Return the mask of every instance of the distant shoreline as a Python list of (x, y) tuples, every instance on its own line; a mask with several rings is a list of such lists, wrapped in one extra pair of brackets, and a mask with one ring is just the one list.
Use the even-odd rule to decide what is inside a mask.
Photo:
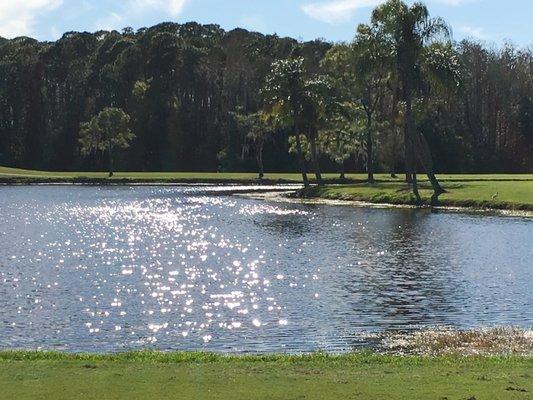
[(324, 188), (314, 187), (300, 190), (290, 197), (302, 199), (320, 200), (328, 202), (343, 201), (347, 203), (352, 203), (389, 206), (394, 207), (429, 208), (456, 211), (474, 211), (478, 212), (489, 211), (506, 211), (514, 215), (533, 216), (533, 204), (528, 203), (488, 201), (482, 201), (470, 199), (464, 199), (460, 200), (452, 199), (441, 199), (438, 205), (433, 205), (429, 204), (429, 199), (425, 198), (422, 204), (416, 204), (413, 199), (400, 196), (389, 195), (380, 193), (363, 194), (355, 190), (351, 193), (343, 193), (334, 187), (326, 187)]
[(51, 177), (47, 178), (39, 177), (0, 177), (0, 184), (5, 186), (14, 185), (22, 186), (27, 185), (44, 185), (49, 184), (54, 185), (74, 185), (72, 184), (95, 186), (116, 186), (139, 185), (151, 185), (155, 186), (160, 185), (247, 185), (254, 186), (295, 184), (299, 183), (292, 180), (274, 179), (241, 179), (191, 178), (163, 179), (153, 178), (110, 178), (62, 177), (61, 178)]
[[(0, 167), (0, 185), (6, 186), (59, 185), (104, 186), (159, 186), (202, 185), (223, 186), (228, 188), (219, 190), (217, 194), (267, 193), (271, 192), (292, 191), (286, 195), (294, 199), (310, 200), (351, 202), (357, 205), (382, 205), (387, 206), (430, 207), (429, 200), (431, 192), (427, 182), (421, 181), (420, 188), (423, 204), (416, 204), (407, 185), (402, 181), (402, 177), (392, 178), (387, 174), (376, 174), (376, 184), (365, 183), (365, 174), (348, 174), (346, 179), (340, 180), (337, 174), (324, 174), (324, 186), (315, 186), (312, 174), (308, 174), (313, 185), (303, 189), (300, 175), (296, 173), (267, 173), (264, 179), (258, 179), (256, 173), (168, 173), (162, 172), (148, 173), (120, 172), (110, 179), (105, 173), (31, 171)], [(494, 174), (490, 175), (462, 174), (442, 174), (438, 176), (447, 192), (439, 198), (440, 202), (436, 208), (463, 211), (505, 211), (513, 214), (530, 216), (533, 212), (533, 174)], [(242, 186), (237, 189), (229, 186)]]

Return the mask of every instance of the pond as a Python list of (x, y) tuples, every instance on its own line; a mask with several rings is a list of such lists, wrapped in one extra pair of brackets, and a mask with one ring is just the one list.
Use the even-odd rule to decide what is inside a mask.
[(221, 352), (283, 352), (296, 353), (320, 350), (340, 352), (374, 345), (374, 334), (447, 326), (458, 329), (500, 326), (532, 327), (533, 323), (533, 219), (401, 209), (391, 209), (273, 202), (215, 193), (204, 187), (123, 187), (35, 186), (0, 188), (0, 348), (51, 349), (94, 352), (122, 351), (129, 349), (198, 350)]

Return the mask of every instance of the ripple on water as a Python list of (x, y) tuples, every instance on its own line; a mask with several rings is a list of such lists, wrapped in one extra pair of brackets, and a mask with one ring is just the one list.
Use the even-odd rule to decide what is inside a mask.
[(273, 351), (305, 352), (319, 349), (339, 351), (373, 344), (367, 337), (373, 332), (406, 331), (438, 325), (467, 329), (482, 326), (509, 325), (531, 327), (533, 319), (532, 245), (533, 223), (525, 219), (488, 218), (457, 214), (432, 214), (425, 211), (352, 208), (335, 206), (271, 203), (245, 198), (208, 195), (196, 188), (158, 188), (27, 187), (0, 189), (0, 347), (63, 348), (74, 351), (109, 351), (149, 347), (164, 349), (258, 352)]

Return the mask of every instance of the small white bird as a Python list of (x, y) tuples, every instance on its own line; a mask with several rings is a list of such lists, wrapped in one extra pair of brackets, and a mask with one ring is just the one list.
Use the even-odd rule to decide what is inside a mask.
[(497, 192), (494, 194), (493, 194), (491, 198), (493, 199), (491, 200), (494, 200), (498, 197), (499, 193)]

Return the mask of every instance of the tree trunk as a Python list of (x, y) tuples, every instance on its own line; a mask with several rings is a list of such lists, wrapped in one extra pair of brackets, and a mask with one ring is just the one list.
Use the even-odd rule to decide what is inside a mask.
[(415, 153), (425, 171), (432, 186), (434, 192), (431, 198), (431, 203), (434, 204), (438, 202), (438, 198), (440, 194), (445, 193), (444, 189), (440, 185), (433, 171), (433, 163), (429, 146), (424, 136), (419, 132), (417, 132), (414, 117), (412, 110), (412, 95), (409, 84), (404, 88), (405, 92), (404, 94), (406, 105), (405, 119), (406, 129), (406, 138), (410, 142), (409, 147), (406, 143), (406, 158), (408, 147), (411, 154), (409, 155), (411, 167), (412, 167), (408, 173), (411, 172), (413, 180), (413, 191), (419, 202), (421, 200), (417, 190), (415, 194), (415, 185), (417, 187), (415, 165)]
[(263, 179), (264, 175), (263, 156), (263, 144), (260, 144), (257, 149), (257, 156), (256, 154), (259, 172), (259, 178), (260, 180)]
[(404, 147), (405, 169), (406, 173), (405, 177), (405, 181), (408, 185), (412, 185), (412, 176), (414, 168), (413, 169), (414, 152), (410, 135), (409, 130), (407, 126), (407, 122), (405, 120), (404, 125)]
[(397, 133), (396, 124), (398, 115), (399, 93), (399, 89), (396, 83), (392, 91), (392, 108), (389, 122), (391, 127), (392, 139), (392, 148), (390, 154), (390, 161), (389, 159), (390, 167), (390, 172), (391, 178), (397, 179), (396, 173), (396, 169), (397, 141)]
[(296, 132), (296, 142), (298, 159), (300, 166), (300, 168), (304, 185), (305, 188), (309, 187), (309, 182), (308, 180), (306, 166), (305, 161), (302, 150), (300, 134)]
[(436, 177), (434, 173), (433, 166), (433, 162), (430, 150), (427, 141), (422, 133), (416, 132), (414, 137), (416, 146), (418, 150), (418, 157), (421, 163), (425, 170), (434, 192), (431, 198), (431, 203), (434, 204), (438, 203), (438, 197), (442, 194), (446, 192), (441, 186)]
[(406, 90), (405, 97), (406, 106), (405, 115), (405, 144), (406, 182), (411, 186), (416, 199), (417, 203), (421, 203), (421, 198), (418, 189), (418, 185), (416, 171), (415, 155), (414, 153), (415, 149), (413, 135), (416, 128), (414, 118), (412, 111), (412, 102), (410, 90)]
[(419, 193), (417, 177), (417, 173), (415, 171), (411, 176), (412, 183), (413, 193), (415, 196), (417, 204), (421, 204), (422, 201)]
[(344, 160), (339, 164), (340, 166), (340, 180), (344, 180), (346, 179), (345, 176), (345, 169)]
[(310, 136), (309, 138), (311, 154), (315, 174), (318, 185), (322, 187), (323, 183), (320, 169), (318, 157), (316, 145), (316, 137), (313, 135), (309, 135)]
[(108, 146), (109, 165), (109, 177), (113, 177), (114, 173), (113, 162), (112, 147), (110, 143)]
[(372, 118), (371, 114), (367, 112), (367, 130), (366, 141), (367, 165), (368, 183), (372, 184), (375, 183), (373, 171), (373, 152), (372, 129)]

